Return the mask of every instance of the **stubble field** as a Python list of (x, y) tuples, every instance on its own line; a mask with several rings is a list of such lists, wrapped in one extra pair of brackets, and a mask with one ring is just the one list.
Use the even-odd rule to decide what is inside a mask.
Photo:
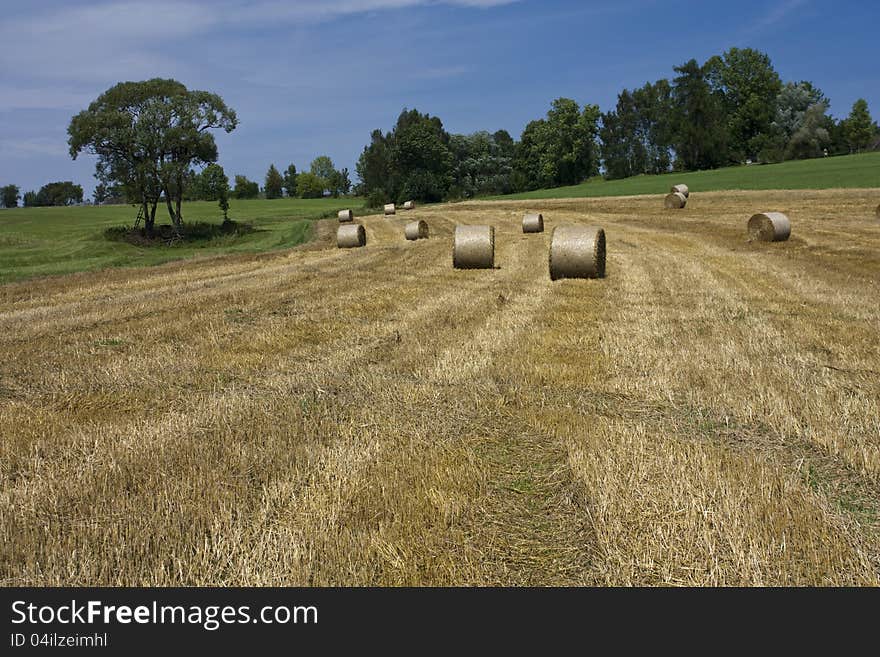
[[(364, 219), (369, 241), (364, 249), (336, 250), (333, 220), (317, 224), (317, 240), (288, 252), (234, 256), (13, 283), (0, 287), (0, 578), (4, 585), (878, 585), (880, 578), (880, 223), (874, 215), (877, 190), (693, 193), (686, 211), (664, 211), (660, 197), (462, 203)], [(606, 279), (550, 282), (546, 254), (553, 225), (579, 222), (604, 225), (609, 243)], [(496, 270), (458, 271), (451, 269), (451, 233), (456, 223), (496, 225)], [(753, 211), (782, 210), (792, 219), (792, 240), (775, 244), (748, 243), (744, 225)], [(518, 222), (525, 210), (544, 211), (547, 233), (523, 236)], [(404, 242), (403, 224), (417, 218), (429, 221), (431, 240)]]

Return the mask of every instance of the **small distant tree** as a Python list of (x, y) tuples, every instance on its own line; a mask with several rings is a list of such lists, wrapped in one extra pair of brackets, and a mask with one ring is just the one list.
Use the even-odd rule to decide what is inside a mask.
[(350, 177), (349, 171), (347, 168), (343, 168), (339, 173), (338, 184), (338, 191), (344, 195), (348, 195), (350, 192), (352, 187), (352, 183)]
[(10, 184), (0, 188), (0, 205), (7, 208), (13, 208), (17, 207), (20, 196), (20, 192), (19, 187), (13, 184)]
[(24, 207), (33, 207), (37, 206), (37, 193), (32, 190), (25, 193), (23, 197), (23, 203)]
[(327, 182), (326, 188), (330, 190), (331, 196), (335, 198), (339, 196), (342, 184), (341, 172), (334, 170)]
[(859, 152), (863, 149), (868, 147), (872, 140), (875, 134), (875, 128), (868, 107), (867, 101), (860, 98), (855, 102), (849, 115), (845, 122), (844, 131), (846, 140), (852, 150)]
[(271, 163), (266, 175), (264, 189), (266, 199), (273, 199), (282, 198), (283, 192), (284, 180), (280, 173), (275, 166)]
[(300, 197), (305, 199), (310, 198), (321, 198), (326, 187), (325, 180), (310, 172), (304, 172), (298, 175), (297, 184), (297, 193)]
[(325, 184), (329, 187), (329, 183), (336, 171), (330, 156), (323, 155), (314, 159), (310, 166), (310, 172), (314, 175), (324, 180)]
[(257, 182), (251, 181), (245, 175), (235, 175), (235, 186), (233, 192), (234, 199), (251, 199), (259, 197), (259, 186)]
[(224, 222), (228, 222), (229, 196), (229, 182), (224, 170), (219, 164), (214, 163), (207, 166), (201, 173), (201, 184), (206, 200), (217, 200), (220, 208), (223, 213)]
[(283, 178), (283, 186), (288, 197), (295, 197), (297, 193), (297, 170), (295, 164), (290, 164), (285, 171)]
[(83, 202), (83, 191), (82, 186), (75, 184), (71, 181), (60, 181), (46, 184), (36, 193), (34, 205), (41, 206), (62, 206), (71, 205)]

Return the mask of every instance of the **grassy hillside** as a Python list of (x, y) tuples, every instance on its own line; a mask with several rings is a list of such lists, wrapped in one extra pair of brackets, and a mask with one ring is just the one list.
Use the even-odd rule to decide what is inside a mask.
[[(219, 238), (197, 244), (183, 244), (171, 247), (138, 247), (131, 244), (109, 241), (102, 234), (107, 227), (133, 224), (138, 210), (129, 205), (37, 208), (0, 209), (0, 283), (42, 275), (59, 274), (118, 266), (147, 266), (196, 255), (213, 255), (232, 252), (252, 252), (292, 247), (308, 239), (310, 232), (310, 220), (334, 213), (353, 204), (360, 208), (361, 200), (343, 199), (280, 199), (276, 200), (231, 200), (230, 218), (240, 222), (251, 222), (257, 231), (244, 236)], [(185, 204), (183, 212), (187, 221), (208, 221), (220, 223), (222, 218), (216, 202), (192, 202)], [(157, 209), (157, 224), (169, 222), (165, 207)]]
[(494, 198), (513, 199), (534, 199), (615, 196), (665, 193), (674, 183), (685, 183), (694, 191), (859, 188), (880, 187), (880, 152), (865, 154), (786, 162), (781, 164), (740, 166), (700, 172), (667, 174), (656, 176), (639, 176), (626, 179), (610, 181), (596, 179), (574, 186), (534, 191)]

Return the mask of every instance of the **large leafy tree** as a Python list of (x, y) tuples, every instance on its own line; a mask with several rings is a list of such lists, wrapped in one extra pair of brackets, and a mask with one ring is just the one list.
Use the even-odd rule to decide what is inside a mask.
[(759, 154), (759, 159), (763, 161), (778, 161), (784, 159), (801, 159), (821, 156), (831, 143), (831, 132), (834, 126), (833, 120), (827, 113), (829, 102), (823, 93), (811, 83), (806, 81), (784, 83), (777, 97), (774, 120), (771, 124), (765, 147)]
[(271, 164), (267, 172), (265, 179), (264, 190), (266, 199), (274, 199), (281, 198), (283, 194), (284, 179), (275, 166)]
[(450, 146), (455, 162), (453, 187), (449, 194), (454, 197), (471, 197), (483, 194), (506, 193), (513, 191), (513, 179), (514, 143), (507, 131), (498, 131), (493, 134), (483, 131), (468, 135), (451, 135)]
[(807, 108), (797, 130), (793, 133), (786, 146), (785, 159), (802, 159), (820, 157), (831, 142), (829, 127), (829, 118), (825, 113), (827, 105), (821, 103), (814, 103)]
[(706, 71), (692, 58), (681, 66), (673, 68), (679, 75), (673, 80), (672, 93), (672, 123), (674, 132), (673, 143), (677, 158), (677, 166), (689, 170), (698, 170), (718, 167), (727, 162), (726, 132), (721, 98), (712, 92), (706, 77)]
[(444, 200), (452, 181), (453, 158), (449, 148), (449, 134), (445, 131), (441, 119), (413, 110), (401, 112), (394, 131), (389, 150), (389, 166), (391, 174), (386, 189), (393, 201), (402, 202), (408, 199), (414, 199), (430, 202)]
[(175, 80), (155, 78), (147, 81), (119, 83), (102, 94), (84, 111), (73, 117), (68, 129), (70, 153), (74, 160), (82, 151), (97, 155), (96, 177), (105, 184), (117, 183), (123, 188), (130, 200), (140, 204), (144, 212), (146, 229), (152, 230), (159, 201), (163, 196), (172, 222), (179, 229), (183, 220), (181, 206), (192, 169), (217, 161), (217, 147), (210, 129), (221, 129), (230, 133), (237, 125), (236, 113), (217, 95), (204, 91), (191, 91)]
[(37, 192), (31, 205), (40, 206), (63, 206), (82, 203), (84, 194), (82, 186), (75, 184), (71, 181), (59, 181), (46, 184)]
[(646, 172), (648, 156), (645, 146), (639, 135), (639, 118), (634, 96), (625, 88), (619, 95), (615, 110), (602, 115), (602, 126), (599, 132), (602, 148), (602, 154), (607, 177), (612, 179), (632, 176)]
[(389, 175), (388, 150), (388, 142), (391, 136), (387, 136), (379, 129), (372, 131), (370, 141), (361, 154), (356, 165), (356, 171), (361, 181), (359, 192), (365, 195), (381, 196), (383, 202), (387, 199), (384, 187), (388, 182)]
[(582, 110), (574, 100), (559, 97), (552, 104), (546, 118), (530, 122), (524, 130), (517, 155), (517, 167), (527, 179), (529, 188), (548, 187), (576, 184), (597, 173), (599, 160), (596, 141), (600, 113), (597, 105), (587, 105)]
[(13, 184), (9, 184), (0, 188), (0, 206), (7, 208), (14, 208), (18, 206), (18, 202), (20, 198), (20, 191), (19, 187)]
[(867, 101), (860, 98), (853, 104), (852, 109), (848, 117), (845, 121), (844, 132), (846, 140), (849, 145), (851, 150), (858, 152), (869, 146), (877, 131), (869, 112)]
[(439, 118), (413, 110), (403, 109), (393, 130), (384, 135), (378, 130), (372, 131), (370, 144), (362, 152), (357, 165), (357, 170), (362, 182), (360, 191), (368, 196), (373, 203), (390, 200), (399, 202), (410, 199), (426, 201), (436, 201), (444, 199), (452, 183), (453, 157), (449, 147), (450, 137)]
[(336, 171), (331, 158), (325, 155), (322, 155), (315, 158), (310, 165), (310, 171), (312, 174), (325, 181), (328, 186)]
[(704, 67), (706, 78), (713, 92), (721, 98), (726, 117), (727, 134), (730, 160), (737, 162), (749, 158), (755, 158), (765, 144), (770, 131), (770, 126), (775, 117), (776, 100), (782, 86), (779, 76), (773, 67), (768, 55), (752, 48), (731, 48), (720, 56), (714, 56), (707, 61)]
[(297, 180), (297, 193), (300, 197), (305, 199), (312, 198), (321, 198), (326, 188), (326, 181), (322, 178), (311, 172), (303, 172), (298, 175)]

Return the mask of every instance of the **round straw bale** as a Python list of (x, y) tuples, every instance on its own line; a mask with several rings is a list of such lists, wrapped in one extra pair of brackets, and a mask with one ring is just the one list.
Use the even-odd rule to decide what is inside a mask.
[(665, 196), (664, 207), (667, 209), (680, 209), (685, 207), (687, 202), (687, 197), (683, 194), (679, 192), (673, 192)]
[(340, 225), (337, 231), (337, 244), (338, 248), (349, 248), (362, 247), (366, 245), (366, 234), (363, 224), (348, 224)]
[(880, 219), (880, 205), (878, 205), (876, 209), (875, 213), (878, 219), (879, 217)]
[(415, 204), (414, 201), (409, 200), (411, 201), (406, 201), (404, 204), (404, 210), (411, 210), (415, 208)]
[(428, 223), (423, 220), (418, 220), (406, 224), (405, 229), (405, 236), (407, 240), (412, 240), (425, 239), (429, 237)]
[(338, 213), (338, 218), (339, 222), (348, 222), (353, 220), (353, 212), (349, 208), (345, 210), (340, 210)]
[(544, 231), (544, 223), (542, 214), (529, 213), (524, 215), (522, 221), (522, 229), (524, 233), (539, 233)]
[(767, 212), (753, 215), (748, 222), (748, 231), (750, 240), (755, 241), (784, 241), (789, 238), (791, 231), (791, 226), (789, 218), (784, 213), (774, 212)]
[(392, 215), (396, 214), (395, 204), (391, 203), (392, 204), (388, 204), (384, 205), (384, 214), (387, 215)]
[(470, 226), (456, 226), (454, 235), (453, 266), (458, 269), (485, 268), (494, 268), (494, 227), (485, 225), (472, 225)]
[(551, 281), (563, 278), (602, 278), (605, 274), (606, 244), (604, 229), (595, 226), (569, 225), (555, 227), (552, 234), (549, 255), (549, 270)]
[(676, 184), (671, 187), (670, 192), (675, 193), (677, 192), (683, 194), (687, 199), (689, 196), (689, 189), (687, 185), (683, 184)]

